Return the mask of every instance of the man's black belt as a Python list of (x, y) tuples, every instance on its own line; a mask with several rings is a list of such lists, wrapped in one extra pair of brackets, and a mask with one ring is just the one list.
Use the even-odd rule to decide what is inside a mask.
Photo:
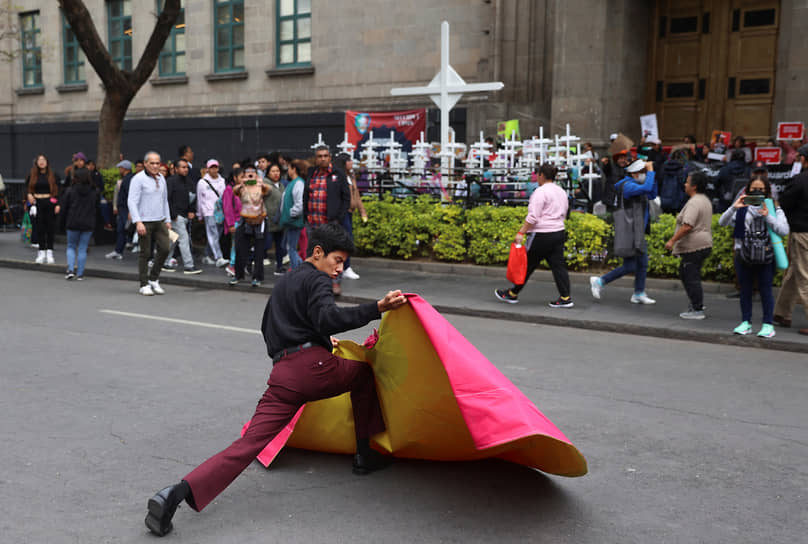
[(287, 348), (273, 354), (272, 359), (273, 364), (278, 362), (279, 360), (288, 355), (295, 353), (304, 349), (310, 348), (316, 346), (311, 342), (307, 342), (300, 345), (294, 346)]

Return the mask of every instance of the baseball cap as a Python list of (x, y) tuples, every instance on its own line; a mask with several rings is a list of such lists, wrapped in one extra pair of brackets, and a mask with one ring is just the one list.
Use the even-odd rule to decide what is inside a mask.
[(209, 168), (213, 166), (219, 166), (219, 162), (215, 159), (209, 159), (206, 164), (206, 167)]
[(646, 162), (641, 159), (637, 159), (629, 165), (626, 169), (626, 173), (636, 173), (642, 171), (646, 166)]
[(661, 140), (659, 138), (651, 136), (646, 139), (646, 142), (653, 144), (661, 144)]
[(132, 170), (133, 165), (132, 165), (131, 161), (127, 160), (121, 160), (116, 166), (116, 167), (123, 168), (128, 170)]

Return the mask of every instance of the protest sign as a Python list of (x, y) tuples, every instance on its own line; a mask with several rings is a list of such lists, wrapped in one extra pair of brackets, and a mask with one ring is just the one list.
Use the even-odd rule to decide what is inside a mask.
[(777, 140), (802, 140), (804, 137), (804, 124), (800, 122), (779, 122), (777, 129)]
[(754, 161), (761, 161), (766, 164), (780, 164), (782, 157), (782, 150), (778, 147), (756, 147), (754, 151)]

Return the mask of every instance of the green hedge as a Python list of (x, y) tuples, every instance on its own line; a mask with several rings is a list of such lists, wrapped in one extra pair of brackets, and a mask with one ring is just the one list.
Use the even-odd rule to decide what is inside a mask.
[[(428, 196), (398, 200), (389, 195), (384, 201), (366, 197), (363, 201), (370, 221), (363, 224), (356, 213), (354, 217), (354, 237), (358, 252), (362, 255), (409, 259), (414, 258), (429, 258), (440, 261), (467, 262), (483, 265), (506, 264), (513, 236), (522, 224), (527, 212), (527, 207), (496, 207), (488, 205), (465, 210), (458, 206), (436, 203)], [(618, 264), (619, 260), (611, 255), (613, 226), (592, 214), (572, 213), (566, 223), (567, 238), (566, 249), (568, 268), (573, 271), (606, 270)], [(663, 214), (659, 221), (651, 225), (651, 234), (647, 237), (649, 252), (649, 275), (654, 277), (677, 278), (680, 259), (671, 255), (663, 246), (675, 231), (675, 216)], [(734, 277), (732, 228), (718, 226), (719, 215), (715, 215), (712, 222), (713, 250), (704, 265), (704, 280), (732, 281)], [(777, 285), (782, 275), (781, 271), (774, 280)]]
[(117, 167), (111, 167), (113, 168), (101, 169), (99, 171), (104, 181), (104, 198), (112, 203), (116, 182), (121, 178), (120, 173)]

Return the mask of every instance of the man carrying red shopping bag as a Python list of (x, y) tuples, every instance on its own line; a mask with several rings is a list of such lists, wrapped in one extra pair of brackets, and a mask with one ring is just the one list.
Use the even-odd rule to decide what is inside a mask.
[[(509, 272), (508, 279), (514, 283), (510, 289), (495, 289), (495, 296), (501, 301), (513, 304), (518, 303), (518, 295), (533, 272), (542, 260), (546, 259), (550, 267), (560, 296), (548, 306), (555, 308), (572, 308), (574, 305), (570, 295), (570, 284), (564, 252), (566, 237), (564, 221), (567, 214), (569, 202), (566, 192), (553, 182), (558, 169), (549, 164), (544, 164), (539, 168), (538, 177), (539, 186), (530, 197), (527, 216), (524, 223), (516, 234), (514, 240), (516, 246), (524, 244), (527, 254), (526, 271), (522, 280), (511, 275), (511, 258), (508, 265)], [(518, 258), (513, 253), (519, 249), (512, 247), (511, 255), (514, 260), (514, 269), (519, 268), (516, 264)]]

